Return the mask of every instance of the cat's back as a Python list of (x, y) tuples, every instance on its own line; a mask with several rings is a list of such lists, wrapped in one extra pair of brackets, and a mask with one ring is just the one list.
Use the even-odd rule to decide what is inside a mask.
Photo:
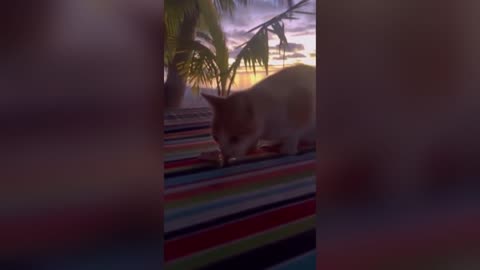
[(254, 86), (247, 93), (257, 110), (262, 111), (268, 122), (275, 126), (284, 126), (293, 120), (294, 123), (310, 123), (313, 121), (316, 109), (316, 71), (315, 67), (304, 65), (295, 65), (281, 70), (276, 73), (271, 75)]
[(285, 68), (269, 76), (265, 79), (259, 82), (254, 88), (276, 89), (292, 87), (307, 87), (311, 88), (315, 86), (316, 80), (316, 69), (315, 67), (302, 64), (297, 65)]
[(259, 97), (262, 96), (268, 99), (272, 102), (281, 102), (292, 97), (294, 94), (296, 99), (300, 98), (304, 99), (313, 100), (315, 99), (316, 85), (316, 69), (315, 67), (302, 64), (298, 64), (290, 67), (285, 68), (269, 76), (255, 85), (251, 90), (251, 93)]

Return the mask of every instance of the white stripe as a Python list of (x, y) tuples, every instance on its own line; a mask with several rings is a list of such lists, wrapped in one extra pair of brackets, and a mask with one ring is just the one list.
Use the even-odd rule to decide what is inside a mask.
[[(229, 205), (226, 207), (214, 209), (209, 211), (197, 212), (196, 214), (170, 221), (165, 221), (165, 231), (168, 232), (180, 229), (227, 215), (239, 212), (260, 206), (285, 200), (307, 194), (315, 191), (315, 182), (311, 185), (295, 189), (288, 192), (284, 192), (267, 196), (252, 200), (245, 200), (233, 205)], [(313, 179), (306, 179), (305, 181), (310, 181)]]
[(304, 259), (305, 257), (310, 256), (316, 252), (315, 250), (303, 254), (299, 256), (297, 256), (289, 260), (283, 262), (267, 269), (268, 270), (275, 270), (282, 269), (282, 268), (287, 266), (290, 264)]

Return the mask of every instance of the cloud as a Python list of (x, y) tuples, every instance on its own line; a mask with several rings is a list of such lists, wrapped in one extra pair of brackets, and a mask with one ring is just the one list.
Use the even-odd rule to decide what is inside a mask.
[[(241, 49), (234, 49), (248, 40), (256, 33), (248, 33), (247, 31), (273, 17), (286, 10), (286, 5), (287, 1), (267, 0), (254, 0), (246, 7), (240, 6), (233, 12), (233, 16), (226, 14), (222, 19), (222, 25), (226, 35), (227, 42), (230, 52), (230, 57), (236, 57)], [(315, 17), (310, 15), (296, 14), (299, 19), (290, 21), (285, 19), (285, 30), (288, 41), (290, 37), (295, 37), (297, 42), (301, 42), (298, 38), (305, 35), (314, 35), (316, 24)], [(278, 55), (278, 41), (278, 36), (271, 34), (269, 36), (270, 46), (270, 51), (272, 55)], [(286, 52), (293, 53), (304, 51), (305, 49), (303, 44), (295, 43), (289, 43)], [(309, 5), (301, 9), (304, 11), (315, 12), (315, 0), (313, 0)]]
[(279, 52), (278, 48), (270, 47), (269, 54), (272, 55), (280, 55), (281, 52)]
[[(250, 29), (270, 19), (284, 11), (288, 8), (287, 1), (263, 0), (256, 0), (250, 2), (247, 6), (239, 5), (231, 15), (225, 13), (222, 19), (222, 24), (227, 32), (232, 28), (241, 28)], [(310, 15), (296, 14), (296, 16), (300, 20), (285, 21), (287, 31), (300, 32), (304, 28), (315, 28), (315, 16)], [(301, 9), (304, 11), (315, 12), (316, 7), (315, 2), (317, 1), (311, 1), (308, 5)]]
[(247, 41), (254, 36), (254, 33), (250, 33), (243, 29), (232, 29), (231, 31), (224, 33), (226, 34), (227, 42), (230, 44), (241, 44)]
[[(289, 42), (285, 50), (287, 52), (293, 52), (300, 51), (304, 50), (304, 45), (302, 44), (297, 43)], [(270, 47), (270, 49), (274, 49), (278, 50), (279, 49), (279, 45), (277, 45), (273, 47)]]
[(316, 29), (316, 25), (315, 21), (304, 24), (303, 24), (296, 26), (286, 26), (285, 29), (288, 33), (295, 33), (309, 31), (314, 30)]
[(306, 55), (299, 53), (295, 53), (291, 54), (285, 55), (285, 57), (281, 56), (275, 57), (272, 58), (275, 60), (285, 60), (289, 58), (305, 58), (306, 56)]
[(227, 37), (229, 36), (238, 39), (249, 39), (254, 36), (255, 33), (251, 32), (246, 32), (249, 30), (241, 29), (234, 29), (226, 33)]
[(306, 55), (299, 53), (294, 53), (290, 55), (287, 56), (290, 58), (305, 58), (306, 56)]
[(234, 49), (230, 51), (229, 56), (232, 58), (236, 58), (239, 53), (241, 50), (241, 48), (234, 48)]
[(290, 33), (287, 35), (292, 36), (303, 36), (312, 35), (316, 35), (316, 29), (311, 29), (313, 30), (307, 30), (302, 32)]
[(268, 1), (256, 0), (251, 2), (246, 6), (238, 5), (232, 15), (224, 14), (224, 17), (222, 19), (224, 26), (228, 27), (239, 27), (246, 28), (250, 29), (265, 21), (270, 19), (286, 9), (287, 8), (286, 3), (276, 3), (276, 1)]
[[(235, 12), (234, 10), (233, 16), (225, 15), (222, 19), (222, 23), (224, 27), (228, 28), (235, 27), (239, 27), (246, 28), (251, 27), (252, 20), (254, 20), (251, 13), (240, 10), (236, 10)], [(242, 15), (237, 15), (240, 14)]]

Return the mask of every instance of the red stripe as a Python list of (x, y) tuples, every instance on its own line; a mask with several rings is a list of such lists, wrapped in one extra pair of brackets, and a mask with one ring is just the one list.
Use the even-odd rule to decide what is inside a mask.
[(315, 198), (299, 204), (289, 206), (246, 219), (233, 223), (226, 224), (206, 231), (182, 238), (172, 240), (165, 243), (165, 261), (169, 261), (206, 249), (248, 236), (306, 217), (315, 213)]
[(187, 143), (179, 145), (165, 145), (163, 149), (169, 152), (170, 152), (181, 149), (191, 148), (195, 149), (207, 146), (212, 146), (217, 144), (213, 141), (211, 140), (208, 140), (204, 141), (191, 143)]
[[(166, 169), (170, 169), (180, 167), (189, 167), (193, 165), (196, 165), (204, 163), (207, 164), (212, 164), (212, 162), (210, 161), (202, 160), (198, 158), (190, 158), (188, 159), (184, 159), (166, 162), (164, 165), (165, 170)], [(247, 157), (250, 158), (254, 158), (266, 152), (259, 150), (259, 151), (253, 152), (251, 156)]]
[[(166, 162), (164, 166), (165, 169), (170, 169), (180, 167), (188, 167), (193, 165), (197, 165), (202, 163), (211, 162), (201, 160), (197, 158), (188, 158), (190, 159), (185, 159), (173, 161)], [(267, 154), (270, 155), (274, 156), (278, 155), (275, 151), (279, 149), (264, 147), (263, 148), (252, 151), (247, 157), (237, 160), (235, 163), (244, 161), (248, 160), (252, 160), (259, 157), (262, 157)], [(309, 150), (312, 148), (310, 147), (303, 147), (300, 149), (305, 150)]]
[(206, 194), (212, 192), (217, 192), (218, 190), (231, 189), (235, 187), (257, 182), (270, 180), (274, 177), (280, 177), (286, 174), (291, 174), (307, 170), (313, 170), (315, 165), (313, 161), (308, 163), (293, 167), (286, 168), (264, 173), (260, 173), (254, 176), (245, 176), (233, 181), (229, 182), (225, 182), (212, 184), (207, 186), (200, 187), (195, 189), (183, 191), (165, 195), (164, 198), (165, 202), (169, 202), (186, 198), (194, 196), (201, 194)]
[(177, 167), (182, 167), (196, 165), (202, 163), (207, 163), (204, 161), (202, 161), (196, 158), (192, 158), (188, 159), (185, 159), (176, 161), (168, 162), (165, 163), (164, 166), (165, 169), (169, 169)]

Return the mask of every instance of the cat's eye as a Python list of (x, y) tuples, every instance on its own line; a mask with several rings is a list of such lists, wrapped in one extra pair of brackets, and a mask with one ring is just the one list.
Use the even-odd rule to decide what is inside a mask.
[(234, 144), (238, 142), (239, 141), (239, 137), (237, 136), (233, 136), (230, 138), (230, 142)]

